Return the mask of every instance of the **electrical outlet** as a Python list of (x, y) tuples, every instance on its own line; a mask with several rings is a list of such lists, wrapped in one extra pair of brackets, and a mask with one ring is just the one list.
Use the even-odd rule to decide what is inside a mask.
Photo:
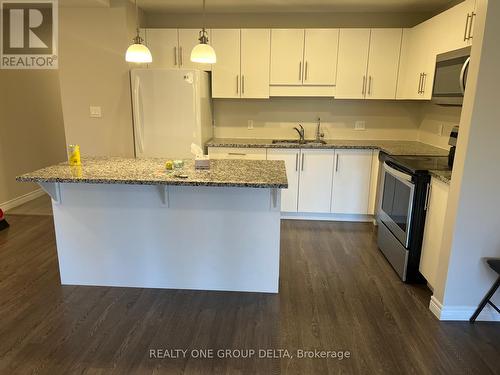
[(354, 130), (361, 131), (367, 130), (366, 129), (366, 122), (364, 121), (356, 121), (355, 123)]
[(253, 120), (248, 120), (248, 130), (252, 130), (254, 128), (254, 124)]
[(90, 117), (93, 118), (101, 118), (102, 116), (102, 110), (100, 106), (90, 106), (90, 110), (89, 108), (90, 113)]

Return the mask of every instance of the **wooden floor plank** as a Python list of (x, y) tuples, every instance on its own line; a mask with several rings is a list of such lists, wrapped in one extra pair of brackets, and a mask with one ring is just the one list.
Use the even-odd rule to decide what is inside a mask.
[[(52, 216), (8, 215), (11, 228), (0, 233), (0, 373), (81, 374), (409, 374), (500, 374), (500, 325), (478, 321), (475, 325), (438, 322), (428, 309), (430, 293), (425, 286), (403, 284), (377, 248), (375, 232), (371, 224), (294, 221), (282, 221), (280, 294), (234, 293), (152, 289), (60, 286)], [(351, 352), (349, 360), (280, 358), (252, 358), (199, 359), (195, 358), (159, 359), (149, 358), (149, 349), (287, 349), (295, 356), (297, 350), (347, 350)]]

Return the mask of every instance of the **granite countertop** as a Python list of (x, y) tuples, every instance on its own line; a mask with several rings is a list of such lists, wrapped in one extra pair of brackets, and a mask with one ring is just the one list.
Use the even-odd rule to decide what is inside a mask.
[(208, 147), (226, 147), (249, 148), (303, 148), (326, 149), (377, 149), (394, 156), (398, 155), (413, 156), (448, 156), (448, 151), (440, 148), (416, 141), (401, 141), (379, 140), (326, 140), (326, 144), (322, 145), (318, 144), (305, 144), (299, 145), (298, 143), (286, 144), (272, 144), (272, 140), (268, 139), (246, 139), (214, 138), (205, 144)]
[[(72, 183), (120, 184), (199, 186), (236, 187), (269, 188), (287, 188), (288, 185), (284, 161), (260, 160), (210, 160), (211, 166), (209, 170), (194, 170), (194, 160), (185, 160), (184, 168), (171, 171), (165, 169), (165, 159), (153, 158), (138, 159), (113, 157), (97, 157), (95, 158), (83, 158), (81, 167), (70, 167), (66, 162), (45, 168), (19, 176), (15, 179), (20, 182), (49, 182)], [(188, 175), (187, 179), (175, 176), (180, 174)]]
[(445, 171), (441, 170), (431, 170), (429, 171), (431, 175), (432, 176), (445, 183), (450, 184), (451, 179), (452, 175), (452, 171), (450, 170)]

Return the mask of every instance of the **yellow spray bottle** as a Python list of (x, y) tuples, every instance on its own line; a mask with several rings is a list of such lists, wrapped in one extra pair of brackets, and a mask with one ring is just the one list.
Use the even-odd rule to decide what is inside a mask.
[(81, 162), (80, 149), (79, 145), (70, 145), (69, 148), (69, 165), (72, 166), (81, 166)]

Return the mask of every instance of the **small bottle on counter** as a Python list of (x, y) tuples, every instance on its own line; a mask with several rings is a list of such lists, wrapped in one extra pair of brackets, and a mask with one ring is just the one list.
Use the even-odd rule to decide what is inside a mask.
[(69, 153), (69, 165), (72, 166), (81, 166), (81, 160), (80, 149), (79, 145), (69, 145), (68, 149)]

